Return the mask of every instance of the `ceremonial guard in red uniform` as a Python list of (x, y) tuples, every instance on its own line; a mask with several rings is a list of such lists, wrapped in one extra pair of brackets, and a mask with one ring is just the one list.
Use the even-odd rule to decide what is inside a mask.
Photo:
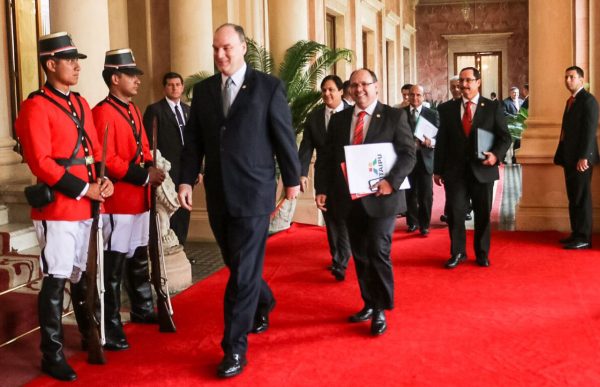
[(77, 93), (70, 91), (70, 87), (77, 84), (80, 70), (79, 60), (87, 57), (79, 52), (66, 31), (41, 37), (39, 41), (40, 63), (47, 77), (47, 82), (42, 89), (33, 93), (23, 102), (16, 123), (16, 132), (22, 147), (25, 160), (38, 181), (34, 190), (27, 192), (28, 200), (33, 206), (31, 214), (41, 251), (40, 261), (43, 274), (42, 286), (38, 298), (38, 309), (41, 335), (42, 371), (59, 380), (76, 380), (76, 374), (66, 361), (63, 351), (63, 331), (62, 326), (63, 298), (66, 282), (70, 279), (74, 313), (85, 345), (86, 333), (90, 326), (85, 310), (85, 279), (89, 236), (92, 222), (92, 200), (103, 202), (104, 198), (112, 195), (113, 185), (109, 180), (99, 181), (96, 177), (96, 169), (102, 157), (102, 152), (88, 102)]
[(154, 167), (147, 136), (139, 109), (130, 99), (137, 94), (140, 83), (139, 76), (144, 73), (136, 66), (132, 51), (128, 49), (107, 51), (102, 76), (109, 89), (109, 95), (93, 109), (94, 121), (99, 134), (108, 128), (107, 160), (106, 167), (109, 178), (114, 181), (115, 194), (105, 204), (105, 214), (103, 214), (104, 254), (105, 316), (106, 350), (123, 350), (129, 347), (123, 331), (120, 315), (120, 289), (123, 267), (125, 267), (126, 287), (131, 305), (131, 322), (156, 323), (157, 319), (153, 303), (149, 275), (147, 250), (149, 234), (149, 195), (148, 184), (160, 185), (165, 177), (164, 172)]

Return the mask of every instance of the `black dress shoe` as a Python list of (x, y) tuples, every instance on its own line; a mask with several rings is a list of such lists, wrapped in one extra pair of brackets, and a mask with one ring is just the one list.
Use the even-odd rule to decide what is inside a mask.
[(559, 243), (563, 244), (567, 244), (575, 241), (575, 239), (571, 234), (569, 237), (563, 238), (559, 240)]
[(371, 325), (371, 334), (375, 336), (382, 335), (386, 331), (387, 327), (386, 318), (383, 310), (374, 310)]
[(269, 306), (258, 306), (256, 314), (253, 328), (250, 332), (258, 334), (265, 332), (269, 327), (269, 314), (274, 308), (276, 303), (274, 298), (272, 302)]
[(421, 230), (420, 228), (420, 233), (422, 236), (426, 236), (430, 233), (429, 228), (422, 228)]
[(332, 275), (334, 276), (337, 281), (344, 281), (345, 279), (345, 270), (342, 268), (338, 267), (334, 267), (331, 271)]
[(440, 221), (447, 223), (448, 221), (447, 215), (444, 214), (440, 216)]
[(245, 356), (238, 354), (226, 354), (219, 365), (217, 371), (217, 376), (225, 378), (236, 376), (242, 372), (247, 363)]
[(411, 233), (417, 230), (417, 226), (415, 225), (408, 225), (407, 229), (407, 233)]
[(583, 241), (575, 241), (568, 243), (563, 246), (564, 249), (590, 249), (591, 247), (591, 243)]
[(476, 264), (482, 267), (488, 267), (491, 265), (487, 256), (476, 257)]
[(360, 322), (368, 321), (372, 317), (373, 313), (373, 309), (366, 306), (357, 313), (349, 317), (349, 321), (353, 323)]
[(118, 351), (125, 350), (129, 348), (129, 346), (128, 342), (124, 338), (112, 340), (107, 337), (104, 345), (104, 349), (111, 351)]
[(459, 263), (464, 262), (467, 258), (466, 254), (462, 253), (460, 253), (453, 256), (446, 262), (445, 267), (451, 269), (455, 268)]
[(75, 372), (63, 358), (57, 362), (50, 362), (42, 359), (41, 366), (42, 371), (52, 377), (58, 380), (65, 381), (74, 381), (77, 377)]
[(470, 213), (467, 213), (465, 216), (465, 220), (467, 221), (471, 221), (472, 219), (472, 217)]

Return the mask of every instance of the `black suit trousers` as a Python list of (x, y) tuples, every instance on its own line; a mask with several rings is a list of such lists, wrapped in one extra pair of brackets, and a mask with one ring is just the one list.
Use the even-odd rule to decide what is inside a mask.
[(347, 224), (361, 295), (366, 306), (378, 309), (392, 309), (394, 305), (394, 285), (392, 265), (390, 256), (392, 237), (396, 218), (395, 214), (387, 217), (377, 218), (368, 216), (359, 200), (355, 200), (352, 204), (347, 220)]
[(181, 207), (176, 211), (174, 212), (170, 218), (170, 228), (173, 230), (177, 237), (180, 245), (184, 246), (187, 239), (187, 237), (190, 219), (190, 211), (182, 207)]
[(408, 176), (411, 188), (406, 191), (407, 209), (406, 217), (408, 226), (418, 226), (422, 229), (428, 229), (430, 225), (433, 197), (433, 189), (432, 174), (429, 174), (425, 168), (422, 158), (421, 153), (417, 151), (417, 162), (411, 174)]
[(490, 216), (493, 198), (493, 182), (487, 183), (481, 183), (474, 176), (470, 168), (465, 168), (465, 172), (461, 178), (456, 180), (444, 181), (446, 196), (446, 203), (450, 238), (451, 242), (451, 255), (455, 255), (461, 253), (466, 253), (466, 236), (465, 219), (470, 197), (474, 213), (474, 249), (477, 257), (488, 257), (490, 246), (490, 241), (491, 227)]
[(323, 212), (326, 228), (328, 241), (333, 265), (346, 270), (351, 253), (350, 243), (346, 223), (339, 215), (335, 215), (329, 212)]
[(252, 328), (256, 311), (259, 306), (272, 304), (274, 298), (270, 288), (262, 277), (265, 249), (270, 219), (269, 215), (246, 217), (233, 217), (222, 211), (215, 211), (209, 207), (208, 211), (210, 224), (222, 254), (224, 261), (230, 272), (226, 288), (224, 300), (224, 334), (221, 345), (226, 354), (236, 353), (245, 355), (247, 348), (247, 335)]
[(592, 215), (593, 211), (592, 206), (591, 183), (592, 179), (592, 167), (583, 172), (578, 172), (574, 166), (568, 168), (564, 168), (564, 173), (566, 185), (566, 189), (569, 203), (569, 210), (570, 224), (572, 232), (572, 236), (578, 241), (591, 242), (592, 226)]

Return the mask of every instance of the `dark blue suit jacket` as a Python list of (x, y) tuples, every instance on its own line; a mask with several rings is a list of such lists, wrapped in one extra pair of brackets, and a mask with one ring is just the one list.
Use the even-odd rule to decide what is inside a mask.
[(276, 78), (255, 70), (248, 66), (243, 83), (226, 117), (223, 113), (221, 85), (221, 73), (217, 74), (201, 82), (194, 87), (190, 116), (185, 131), (185, 144), (182, 156), (181, 183), (194, 184), (204, 159), (204, 180), (208, 210), (226, 211), (233, 217), (259, 216), (271, 213), (275, 208), (276, 185), (276, 158), (278, 163), (284, 186), (298, 186), (300, 169), (294, 132), (291, 122), (291, 116), (282, 82)]
[[(327, 132), (327, 128), (325, 126), (325, 105), (323, 104), (312, 111), (307, 118), (303, 133), (303, 137), (298, 151), (301, 165), (301, 176), (308, 176), (308, 172), (314, 150), (316, 150), (318, 155), (320, 151), (325, 144)], [(351, 106), (345, 101), (343, 101), (343, 110)]]
[(485, 166), (477, 156), (477, 128), (488, 131), (494, 134), (494, 142), (491, 151), (497, 158), (499, 163), (503, 160), (512, 140), (508, 131), (503, 109), (499, 101), (493, 101), (480, 96), (477, 108), (474, 115), (470, 134), (467, 138), (464, 132), (461, 119), (461, 109), (462, 99), (448, 101), (437, 107), (440, 119), (440, 126), (436, 140), (436, 145), (434, 155), (434, 174), (441, 175), (444, 180), (456, 180), (464, 178), (466, 168), (470, 168), (477, 181), (484, 183), (490, 183), (499, 178), (498, 166)]
[[(417, 156), (417, 163), (421, 162), (423, 167), (427, 171), (428, 175), (433, 173), (434, 153), (434, 148), (421, 147), (417, 147), (417, 154), (421, 154), (421, 158)], [(421, 117), (429, 121), (433, 125), (439, 129), (439, 119), (438, 115), (436, 111), (428, 108), (426, 106), (422, 106), (421, 110), (421, 114), (419, 116), (419, 120)], [(410, 111), (412, 107), (410, 105), (403, 108), (408, 116), (410, 116)], [(415, 131), (417, 125), (413, 126), (409, 119), (410, 126), (413, 133), (413, 135)]]
[[(368, 129), (364, 143), (382, 143), (389, 142), (393, 144), (397, 157), (395, 164), (385, 178), (394, 188), (393, 194), (379, 197), (371, 195), (358, 199), (363, 205), (367, 214), (371, 217), (381, 218), (395, 215), (406, 210), (404, 191), (397, 189), (413, 169), (416, 158), (415, 144), (405, 112), (378, 102), (373, 113)], [(327, 207), (343, 217), (349, 212), (352, 202), (347, 183), (340, 166), (345, 160), (344, 146), (350, 145), (350, 130), (354, 108), (349, 108), (332, 116), (329, 123), (326, 142), (322, 152), (318, 154), (315, 169), (315, 189), (317, 194), (327, 194)]]
[[(174, 114), (165, 98), (147, 107), (143, 117), (144, 126), (148, 135), (150, 144), (152, 147), (152, 127), (154, 118), (157, 118), (157, 147), (160, 151), (162, 156), (171, 163), (171, 169), (169, 173), (176, 187), (179, 185), (180, 169), (180, 163), (183, 146), (181, 139), (181, 135), (178, 123)], [(189, 121), (190, 106), (182, 102), (180, 103), (185, 122)]]
[(562, 121), (561, 138), (554, 159), (554, 163), (566, 167), (575, 167), (579, 159), (587, 159), (590, 164), (596, 164), (600, 161), (596, 133), (598, 125), (599, 113), (598, 103), (592, 94), (583, 89), (577, 93), (571, 109), (567, 110), (567, 104), (565, 108)]

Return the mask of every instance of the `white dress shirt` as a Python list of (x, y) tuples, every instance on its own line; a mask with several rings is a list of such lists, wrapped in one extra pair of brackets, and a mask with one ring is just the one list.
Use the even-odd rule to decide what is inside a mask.
[(243, 66), (233, 74), (230, 77), (223, 74), (221, 74), (222, 78), (221, 90), (223, 90), (226, 82), (228, 78), (232, 78), (231, 91), (231, 100), (229, 106), (233, 105), (233, 103), (243, 84), (245, 78), (245, 74), (247, 66), (248, 65), (244, 62)]

